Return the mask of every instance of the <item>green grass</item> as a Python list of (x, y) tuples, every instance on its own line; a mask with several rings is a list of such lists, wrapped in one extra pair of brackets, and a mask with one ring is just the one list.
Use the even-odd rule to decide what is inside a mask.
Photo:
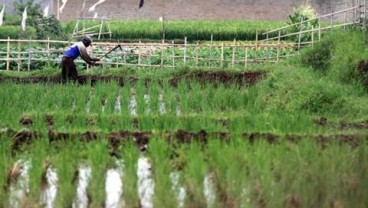
[[(44, 161), (50, 161), (60, 175), (60, 192), (57, 201), (59, 205), (70, 205), (75, 187), (71, 183), (73, 172), (81, 163), (92, 168), (92, 177), (88, 191), (91, 197), (93, 206), (101, 206), (105, 198), (104, 179), (107, 169), (114, 165), (116, 159), (109, 156), (110, 149), (104, 135), (113, 131), (149, 131), (153, 134), (146, 154), (152, 164), (152, 175), (155, 185), (154, 205), (158, 207), (177, 206), (175, 192), (171, 192), (170, 174), (174, 172), (180, 174), (179, 185), (186, 188), (185, 205), (191, 207), (204, 207), (209, 203), (203, 191), (205, 178), (210, 177), (214, 186), (214, 198), (211, 204), (216, 207), (292, 207), (296, 205), (303, 207), (363, 207), (368, 204), (367, 197), (368, 149), (366, 128), (342, 128), (342, 124), (366, 121), (368, 113), (368, 99), (364, 81), (357, 74), (357, 63), (368, 58), (364, 34), (354, 31), (330, 34), (324, 38), (335, 46), (328, 50), (329, 56), (316, 55), (325, 44), (317, 44), (302, 51), (300, 56), (273, 65), (267, 64), (257, 66), (254, 70), (263, 70), (267, 76), (257, 84), (247, 87), (234, 84), (216, 84), (181, 80), (176, 87), (170, 85), (168, 80), (174, 76), (195, 73), (200, 69), (134, 70), (129, 68), (108, 70), (102, 69), (94, 73), (123, 74), (127, 77), (138, 77), (140, 81), (132, 82), (126, 79), (122, 88), (115, 82), (98, 84), (93, 88), (87, 85), (28, 84), (24, 85), (7, 82), (0, 83), (0, 110), (0, 124), (4, 132), (7, 126), (18, 131), (24, 128), (18, 122), (22, 116), (34, 117), (34, 125), (28, 128), (47, 134), (47, 129), (43, 119), (45, 115), (54, 115), (55, 121), (54, 130), (59, 132), (80, 133), (91, 131), (98, 132), (97, 140), (87, 143), (70, 140), (58, 143), (49, 143), (46, 138), (24, 146), (21, 151), (11, 154), (11, 138), (2, 133), (0, 144), (0, 186), (6, 186), (6, 176), (14, 161), (20, 158), (31, 158), (30, 180), (31, 198), (38, 198)], [(127, 141), (115, 151), (121, 154), (124, 201), (129, 208), (137, 206), (139, 199), (137, 188), (137, 162), (140, 155), (132, 141)], [(226, 141), (211, 135), (207, 137), (207, 143), (195, 142), (180, 145), (176, 140), (166, 140), (163, 136), (167, 131), (175, 132), (181, 129), (194, 132), (202, 130), (211, 133), (220, 131), (230, 133)], [(270, 133), (279, 137), (273, 144), (261, 137), (253, 141), (245, 140), (242, 133), (266, 134)], [(130, 115), (128, 104), (133, 92), (137, 102), (137, 116)], [(356, 144), (341, 143), (338, 138), (342, 135), (360, 137)], [(117, 95), (121, 95), (121, 112), (114, 111), (114, 103)], [(323, 135), (336, 140), (327, 143), (317, 142), (316, 138), (323, 140)], [(314, 122), (321, 118), (326, 118), (328, 123), (324, 126)], [(287, 140), (290, 135), (298, 135), (298, 142)], [(5, 201), (9, 194), (0, 192), (0, 201)], [(86, 118), (94, 118), (94, 125), (86, 124)], [(160, 102), (165, 104), (166, 113), (160, 112)], [(319, 63), (328, 63), (323, 69), (316, 67)], [(104, 112), (100, 100), (107, 100)], [(144, 99), (145, 94), (150, 96), (149, 103)], [(176, 115), (176, 107), (180, 108), (181, 113)], [(143, 80), (148, 78), (152, 81), (146, 84)], [(132, 120), (138, 120), (138, 125), (134, 124)], [(85, 109), (90, 104), (89, 112)], [(72, 108), (73, 101), (77, 106)], [(232, 74), (237, 72), (229, 69)]]

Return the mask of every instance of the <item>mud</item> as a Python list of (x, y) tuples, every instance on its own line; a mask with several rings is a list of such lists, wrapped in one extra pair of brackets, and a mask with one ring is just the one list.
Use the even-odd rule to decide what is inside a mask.
[[(221, 132), (209, 132), (203, 129), (197, 132), (192, 132), (181, 129), (174, 131), (159, 132), (141, 131), (128, 131), (124, 130), (109, 132), (97, 132), (89, 131), (72, 133), (70, 132), (58, 132), (53, 130), (54, 118), (50, 115), (44, 116), (44, 122), (47, 126), (47, 131), (42, 131), (38, 132), (29, 130), (34, 122), (32, 118), (28, 116), (20, 118), (19, 123), (23, 126), (22, 130), (17, 131), (8, 127), (4, 128), (0, 133), (0, 138), (12, 138), (12, 150), (20, 150), (23, 145), (32, 143), (34, 139), (47, 138), (51, 142), (64, 141), (72, 139), (77, 139), (83, 142), (88, 142), (100, 139), (107, 139), (112, 151), (129, 142), (134, 142), (140, 151), (145, 151), (148, 147), (150, 138), (155, 137), (160, 137), (167, 140), (171, 144), (186, 144), (194, 142), (204, 144), (208, 143), (208, 139), (219, 139), (225, 143), (230, 143), (232, 138), (239, 137), (251, 143), (254, 143), (260, 140), (264, 140), (272, 144), (276, 144), (281, 141), (285, 140), (296, 143), (302, 139), (308, 137), (313, 139), (325, 148), (330, 142), (348, 144), (354, 146), (358, 145), (363, 140), (368, 140), (366, 136), (359, 134), (343, 134), (321, 135), (308, 136), (294, 135), (280, 135), (264, 132), (246, 132), (239, 134), (231, 134), (225, 131)], [(343, 130), (352, 129), (368, 129), (368, 121), (364, 121), (352, 123), (348, 123), (344, 122), (336, 123), (327, 120), (327, 118), (322, 117), (315, 120), (316, 125), (320, 125), (329, 128), (339, 128)], [(86, 117), (86, 125), (91, 126), (95, 122), (91, 117)], [(133, 118), (132, 122), (138, 127), (138, 120)], [(66, 121), (73, 122), (74, 118), (69, 116)]]
[[(173, 74), (169, 79), (169, 83), (173, 86), (178, 86), (179, 81), (183, 80), (188, 81), (198, 81), (202, 83), (223, 84), (230, 84), (235, 83), (239, 85), (253, 85), (266, 76), (266, 73), (261, 71), (251, 72), (244, 72), (240, 73), (221, 71), (195, 71), (193, 72), (182, 72), (177, 74)], [(89, 84), (93, 86), (98, 82), (111, 82), (113, 81), (119, 84), (119, 86), (124, 86), (124, 83), (128, 80), (133, 83), (134, 83), (141, 79), (147, 84), (154, 80), (149, 78), (140, 78), (133, 76), (126, 76), (108, 75), (104, 76), (88, 75), (82, 75), (78, 77), (80, 82), (83, 85)], [(51, 76), (44, 76), (22, 77), (0, 77), (0, 83), (8, 81), (17, 83), (21, 84), (40, 83), (49, 83), (62, 84), (61, 76), (57, 75)], [(164, 77), (163, 79), (158, 81), (163, 81)]]
[[(224, 142), (224, 144), (231, 142), (231, 138), (239, 137), (239, 135), (232, 135), (226, 132), (208, 132), (204, 130), (193, 132), (182, 130), (167, 132), (157, 133), (138, 131), (128, 131), (124, 130), (104, 133), (90, 131), (74, 133), (64, 132), (48, 131), (48, 133), (32, 131), (25, 129), (16, 132), (10, 128), (7, 132), (0, 133), (1, 138), (12, 138), (12, 149), (16, 151), (21, 150), (22, 146), (33, 142), (35, 140), (47, 137), (50, 143), (66, 140), (77, 140), (84, 142), (88, 142), (100, 139), (107, 139), (112, 151), (129, 142), (133, 142), (140, 151), (144, 151), (148, 148), (150, 139), (153, 137), (160, 137), (167, 140), (171, 144), (186, 144), (194, 142), (204, 144), (208, 143), (208, 139), (219, 139)], [(334, 135), (324, 135), (308, 136), (324, 147), (331, 143), (348, 144), (352, 146), (356, 146), (364, 140), (368, 140), (366, 136), (357, 134), (338, 134)], [(264, 140), (272, 144), (276, 144), (284, 140), (296, 143), (307, 136), (293, 135), (278, 135), (270, 133), (262, 133), (258, 132), (250, 133), (247, 132), (240, 135), (240, 139), (241, 138), (252, 143), (262, 140)]]

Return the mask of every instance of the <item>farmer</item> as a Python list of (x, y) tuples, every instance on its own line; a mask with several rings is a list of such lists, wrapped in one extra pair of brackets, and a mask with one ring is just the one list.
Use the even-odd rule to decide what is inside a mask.
[(82, 41), (76, 43), (69, 47), (64, 53), (61, 64), (62, 70), (62, 82), (65, 83), (68, 79), (72, 79), (74, 82), (77, 81), (81, 84), (81, 81), (78, 76), (77, 70), (74, 61), (79, 56), (87, 63), (91, 65), (95, 65), (97, 61), (101, 60), (97, 58), (91, 58), (87, 52), (87, 47), (88, 47), (92, 44), (92, 40), (90, 36), (85, 36)]

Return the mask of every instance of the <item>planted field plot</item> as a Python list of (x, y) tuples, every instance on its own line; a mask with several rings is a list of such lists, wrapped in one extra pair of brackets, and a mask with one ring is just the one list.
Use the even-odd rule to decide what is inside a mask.
[[(240, 41), (216, 42), (212, 41), (204, 42), (188, 42), (186, 38), (181, 41), (174, 41), (158, 43), (120, 43), (94, 42), (93, 47), (89, 48), (91, 55), (95, 57), (101, 57), (118, 44), (122, 45), (122, 50), (116, 50), (101, 60), (102, 67), (106, 68), (128, 66), (134, 67), (159, 68), (164, 67), (176, 68), (184, 66), (202, 68), (246, 68), (249, 64), (269, 62), (277, 62), (290, 56), (295, 55), (296, 52), (294, 43), (283, 41), (271, 41), (267, 42), (255, 41)], [(18, 71), (28, 71), (41, 69), (49, 67), (58, 68), (60, 64), (63, 52), (71, 43), (66, 41), (42, 40), (22, 40), (0, 39), (0, 69)], [(83, 61), (76, 59), (77, 63)]]
[(265, 112), (259, 97), (259, 92), (256, 86), (265, 75), (261, 73), (240, 73), (236, 76), (224, 73), (211, 78), (211, 73), (190, 77), (173, 77), (169, 79), (123, 79), (119, 81), (112, 79), (108, 82), (95, 80), (95, 84), (77, 85), (70, 84), (62, 85), (49, 82), (22, 84), (6, 81), (0, 83), (1, 110), (0, 114), (1, 132), (0, 167), (1, 205), (5, 207), (67, 207), (71, 206), (84, 207), (268, 207), (359, 206), (366, 203), (367, 181), (363, 180), (367, 172), (368, 148), (365, 133), (366, 123), (344, 123), (345, 127), (340, 123), (306, 114), (280, 114), (280, 110)]

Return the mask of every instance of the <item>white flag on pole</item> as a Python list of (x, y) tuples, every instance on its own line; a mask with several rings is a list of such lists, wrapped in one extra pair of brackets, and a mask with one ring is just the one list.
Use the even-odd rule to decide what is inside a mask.
[(5, 4), (4, 6), (3, 4), (2, 9), (0, 12), (0, 25), (1, 27), (3, 23), (3, 19), (5, 10)]
[(63, 13), (62, 12), (67, 2), (67, 0), (62, 0), (62, 4), (60, 8), (59, 9), (59, 13)]
[(43, 13), (43, 17), (47, 18), (49, 13), (49, 5), (48, 5), (44, 8)]
[(89, 12), (90, 12), (94, 11), (96, 6), (106, 1), (104, 0), (99, 0), (98, 2), (93, 5), (89, 8)]
[(21, 24), (22, 30), (23, 31), (27, 30), (26, 29), (26, 25), (27, 13), (27, 7), (26, 7), (23, 13), (22, 18)]

